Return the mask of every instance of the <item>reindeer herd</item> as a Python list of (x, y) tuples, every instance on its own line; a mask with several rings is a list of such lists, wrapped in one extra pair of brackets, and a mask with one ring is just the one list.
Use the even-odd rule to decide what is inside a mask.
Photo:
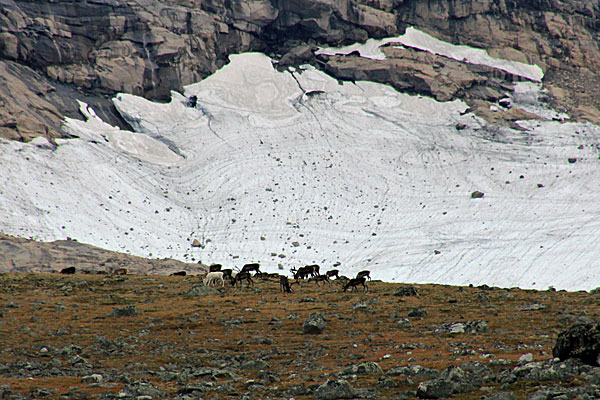
[(367, 280), (371, 280), (370, 271), (366, 270), (359, 272), (353, 279), (339, 274), (339, 270), (335, 269), (329, 270), (321, 274), (319, 265), (313, 264), (298, 268), (291, 268), (293, 282), (285, 275), (261, 272), (259, 263), (250, 263), (243, 266), (239, 271), (231, 269), (223, 269), (221, 264), (214, 264), (209, 267), (209, 272), (204, 276), (203, 281), (204, 285), (209, 286), (225, 286), (226, 281), (233, 287), (238, 287), (245, 283), (247, 287), (252, 287), (255, 285), (253, 277), (264, 279), (274, 278), (279, 279), (281, 293), (293, 293), (292, 286), (295, 284), (300, 286), (302, 281), (313, 282), (318, 286), (327, 284), (331, 286), (335, 283), (341, 284), (343, 291), (352, 290), (356, 290), (362, 287), (365, 292), (368, 291)]

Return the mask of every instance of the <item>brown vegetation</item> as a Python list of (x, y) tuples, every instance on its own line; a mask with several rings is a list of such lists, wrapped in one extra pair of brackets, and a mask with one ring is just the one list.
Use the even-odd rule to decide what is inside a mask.
[[(112, 398), (129, 383), (142, 380), (162, 392), (157, 398), (173, 398), (198, 388), (204, 398), (238, 398), (245, 394), (253, 398), (314, 398), (313, 394), (302, 395), (302, 390), (335, 378), (344, 368), (368, 361), (376, 362), (386, 373), (396, 367), (418, 365), (441, 370), (470, 360), (484, 363), (496, 371), (504, 365), (515, 366), (522, 355), (531, 353), (534, 360), (549, 360), (558, 333), (581, 317), (598, 318), (598, 297), (585, 292), (541, 291), (479, 287), (457, 287), (438, 285), (413, 285), (411, 290), (398, 291), (406, 285), (370, 281), (368, 291), (343, 292), (340, 286), (294, 285), (294, 293), (281, 293), (277, 279), (257, 280), (254, 288), (225, 287), (210, 294), (199, 294), (193, 291), (202, 283), (198, 276), (165, 276), (82, 274), (68, 275), (7, 273), (0, 276), (0, 391), (25, 398)], [(376, 390), (377, 398), (393, 398), (416, 390), (420, 379), (391, 376), (394, 388), (377, 385), (381, 375), (359, 375), (348, 379), (353, 388)], [(442, 324), (459, 321), (486, 321), (487, 332), (446, 334), (435, 332)], [(312, 313), (321, 313), (326, 319), (326, 329), (319, 335), (303, 334), (302, 323)], [(518, 381), (502, 388), (525, 400), (540, 386), (539, 382)], [(502, 389), (500, 383), (489, 383), (478, 390), (458, 395), (454, 398), (476, 399)], [(82, 376), (102, 374), (101, 382), (89, 383)], [(568, 385), (578, 385), (577, 378)]]

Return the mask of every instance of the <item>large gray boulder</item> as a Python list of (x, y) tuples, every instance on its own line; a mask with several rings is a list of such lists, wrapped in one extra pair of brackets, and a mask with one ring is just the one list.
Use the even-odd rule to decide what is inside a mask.
[(326, 326), (325, 318), (319, 313), (313, 313), (303, 322), (302, 329), (304, 334), (321, 334), (324, 330)]

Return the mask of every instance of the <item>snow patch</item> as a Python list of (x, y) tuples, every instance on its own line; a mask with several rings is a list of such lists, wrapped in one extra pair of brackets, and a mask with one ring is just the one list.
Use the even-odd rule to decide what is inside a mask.
[[(401, 282), (518, 286), (526, 288), (589, 289), (600, 286), (600, 276), (595, 272), (598, 256), (596, 248), (600, 233), (599, 162), (600, 128), (594, 125), (546, 120), (520, 122), (524, 130), (493, 127), (466, 111), (466, 105), (459, 101), (441, 103), (425, 97), (400, 94), (388, 86), (370, 82), (340, 83), (309, 66), (293, 72), (276, 72), (265, 55), (251, 54), (231, 57), (231, 63), (203, 82), (185, 87), (185, 96), (176, 93), (169, 104), (157, 104), (133, 95), (118, 94), (113, 103), (137, 132), (122, 132), (102, 122), (89, 107), (82, 106), (87, 121), (65, 120), (66, 129), (80, 138), (60, 141), (59, 147), (33, 143), (0, 142), (0, 226), (3, 233), (43, 240), (72, 238), (101, 247), (147, 257), (170, 257), (186, 261), (218, 262), (230, 267), (259, 261), (265, 270), (274, 272), (317, 262), (325, 271), (338, 262), (343, 275), (370, 268), (373, 278)], [(185, 106), (192, 95), (197, 96), (197, 107)], [(470, 198), (475, 189), (486, 194), (482, 199)], [(191, 246), (196, 239), (202, 246)]]

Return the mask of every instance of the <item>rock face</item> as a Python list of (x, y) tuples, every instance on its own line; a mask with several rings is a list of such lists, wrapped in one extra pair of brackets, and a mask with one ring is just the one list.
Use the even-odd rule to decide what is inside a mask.
[[(413, 49), (386, 48), (388, 59), (376, 61), (354, 56), (314, 56), (314, 50), (320, 45), (339, 45), (402, 34), (407, 26), (414, 26), (445, 41), (487, 49), (491, 56), (540, 65), (545, 73), (544, 84), (549, 88), (550, 100), (576, 118), (600, 122), (600, 102), (594, 90), (600, 85), (599, 15), (600, 1), (476, 1), (358, 0), (273, 2), (265, 0), (234, 2), (211, 0), (132, 0), (126, 1), (102, 0), (86, 2), (63, 0), (42, 3), (22, 0), (0, 0), (0, 137), (26, 141), (40, 135), (51, 139), (66, 136), (60, 129), (63, 116), (77, 116), (76, 98), (89, 103), (103, 119), (112, 124), (125, 126), (109, 100), (116, 92), (126, 92), (158, 100), (168, 98), (171, 90), (181, 91), (184, 85), (199, 81), (226, 63), (228, 54), (249, 51), (261, 51), (280, 61), (281, 66), (309, 62), (341, 79), (367, 79), (388, 83), (400, 90), (433, 96), (439, 100), (465, 98), (473, 108), (489, 119), (498, 119), (485, 111), (507, 91), (515, 77), (509, 74), (469, 65)], [(499, 119), (517, 118), (508, 114)]]

